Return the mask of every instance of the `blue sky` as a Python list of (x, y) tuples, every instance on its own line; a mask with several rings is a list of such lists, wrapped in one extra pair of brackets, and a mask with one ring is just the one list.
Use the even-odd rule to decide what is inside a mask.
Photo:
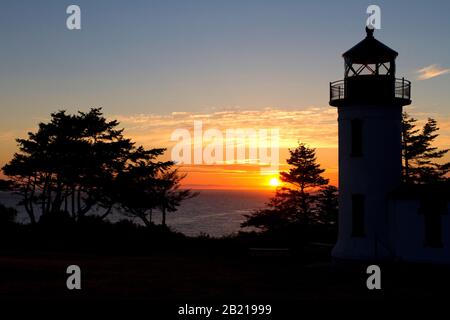
[[(253, 108), (267, 106), (296, 107), (327, 104), (327, 82), (343, 77), (343, 69), (340, 54), (364, 37), (365, 10), (370, 2), (362, 1), (252, 1), (248, 0), (208, 1), (196, 0), (168, 1), (43, 1), (2, 0), (0, 14), (0, 36), (2, 43), (0, 54), (0, 93), (2, 116), (13, 116), (17, 113), (34, 115), (47, 114), (56, 108), (83, 108), (93, 105), (101, 105), (111, 113), (194, 111), (214, 106), (221, 107), (239, 106)], [(398, 73), (414, 79), (416, 69), (432, 64), (438, 64), (444, 67), (450, 67), (450, 3), (446, 1), (378, 1), (382, 11), (382, 28), (375, 36), (399, 52)], [(421, 107), (428, 107), (437, 112), (446, 112), (450, 94), (449, 90), (450, 76), (444, 76), (414, 85), (415, 102)], [(82, 8), (82, 31), (68, 31), (65, 27), (65, 8), (73, 2)]]
[[(243, 109), (280, 108), (290, 110), (328, 106), (328, 82), (343, 78), (343, 63), (341, 54), (365, 37), (366, 8), (370, 4), (380, 5), (382, 14), (382, 30), (376, 31), (375, 36), (398, 52), (397, 77), (404, 76), (413, 81), (413, 111), (445, 117), (450, 116), (450, 74), (418, 82), (416, 70), (435, 64), (442, 69), (450, 68), (450, 1), (340, 1), (236, 0), (163, 0), (159, 1), (77, 0), (65, 1), (1, 0), (0, 5), (0, 126), (2, 132), (20, 132), (35, 127), (37, 121), (48, 118), (49, 113), (58, 109), (85, 110), (92, 106), (103, 107), (106, 114), (130, 116), (138, 114), (169, 114), (173, 112), (211, 112), (238, 106)], [(66, 30), (66, 7), (71, 4), (80, 5), (82, 12), (82, 31)]]

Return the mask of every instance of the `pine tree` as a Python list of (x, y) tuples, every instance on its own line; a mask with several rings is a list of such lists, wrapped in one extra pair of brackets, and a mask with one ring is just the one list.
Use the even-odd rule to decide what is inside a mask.
[(438, 160), (443, 158), (447, 153), (449, 149), (440, 150), (432, 144), (438, 136), (437, 132), (439, 129), (435, 119), (429, 118), (421, 130), (416, 128), (416, 119), (405, 113), (403, 114), (402, 131), (403, 163), (403, 180), (407, 183), (431, 183), (448, 180), (447, 174), (450, 172), (450, 162), (443, 163), (439, 163)]
[(286, 160), (291, 167), (288, 172), (282, 172), (280, 175), (281, 180), (290, 184), (297, 188), (303, 194), (307, 189), (328, 184), (328, 179), (323, 178), (322, 175), (325, 170), (320, 168), (320, 166), (317, 162), (314, 148), (309, 148), (301, 142), (298, 147), (292, 150), (289, 150), (290, 154), (290, 158)]
[(416, 125), (417, 119), (411, 117), (406, 113), (402, 113), (402, 150), (403, 164), (402, 168), (403, 178), (404, 182), (409, 182), (414, 174), (412, 172), (412, 160), (416, 158), (420, 154), (421, 150), (420, 141), (420, 130), (416, 129)]
[(315, 200), (308, 190), (328, 184), (328, 180), (321, 176), (325, 170), (320, 168), (315, 153), (315, 149), (309, 148), (301, 142), (298, 147), (292, 150), (289, 150), (290, 154), (290, 158), (286, 160), (291, 167), (288, 172), (284, 172), (280, 173), (280, 179), (285, 182), (298, 191), (298, 195), (297, 195), (300, 207), (299, 215), (306, 215), (310, 214), (311, 204)]
[(318, 223), (323, 224), (327, 224), (331, 225), (337, 223), (338, 211), (338, 190), (335, 186), (329, 185), (322, 188), (317, 198), (316, 213), (316, 219)]
[[(316, 159), (315, 149), (309, 148), (304, 144), (300, 143), (298, 147), (290, 151), (290, 157), (286, 162), (292, 167), (286, 172), (280, 173), (280, 179), (288, 185), (277, 189), (275, 196), (269, 202), (266, 208), (255, 212), (250, 215), (246, 215), (246, 220), (241, 227), (256, 227), (265, 230), (282, 230), (293, 225), (298, 225), (302, 226), (317, 223), (320, 210), (318, 207), (323, 199), (319, 194), (314, 193), (319, 188), (328, 184), (328, 180), (322, 176), (325, 170), (321, 168)], [(325, 215), (319, 219), (326, 219)]]

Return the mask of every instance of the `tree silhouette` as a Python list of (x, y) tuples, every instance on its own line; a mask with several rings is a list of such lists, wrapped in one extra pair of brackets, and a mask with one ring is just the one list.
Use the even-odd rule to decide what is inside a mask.
[(7, 180), (0, 179), (0, 191), (6, 191), (11, 190), (12, 184), (12, 182)]
[(241, 225), (241, 227), (255, 227), (264, 231), (281, 232), (287, 229), (294, 224), (306, 224), (309, 220), (307, 216), (300, 214), (301, 210), (299, 204), (300, 193), (296, 190), (283, 187), (276, 190), (275, 196), (271, 198), (264, 209), (258, 210), (249, 215), (244, 215), (246, 219)]
[(114, 188), (115, 197), (127, 216), (140, 219), (146, 226), (152, 225), (152, 216), (153, 210), (157, 208), (158, 203), (162, 201), (157, 193), (157, 186), (161, 183), (157, 177), (158, 173), (170, 167), (174, 164), (169, 161), (165, 162), (157, 161), (156, 158), (164, 153), (165, 149), (159, 149), (145, 150), (139, 147), (131, 156), (125, 168), (118, 176)]
[[(101, 109), (93, 108), (88, 113), (80, 112), (75, 115), (68, 115), (64, 110), (51, 114), (51, 120), (47, 123), (40, 123), (38, 131), (34, 133), (30, 132), (27, 139), (17, 139), (20, 150), (7, 165), (3, 166), (3, 170), (13, 183), (13, 189), (22, 196), (20, 204), (24, 206), (32, 224), (53, 219), (59, 219), (63, 216), (69, 216), (74, 221), (82, 220), (88, 213), (95, 211), (99, 208), (103, 209), (99, 216), (103, 219), (110, 214), (115, 205), (124, 208), (134, 216), (139, 216), (146, 225), (152, 221), (145, 218), (150, 209), (156, 208), (165, 201), (169, 204), (167, 209), (172, 210), (182, 201), (183, 197), (177, 198), (178, 202), (162, 199), (157, 186), (163, 183), (158, 176), (170, 169), (174, 164), (168, 161), (164, 162), (155, 159), (164, 153), (165, 149), (154, 149), (146, 150), (142, 147), (136, 147), (132, 141), (123, 137), (123, 129), (117, 129), (119, 124), (116, 120), (108, 121), (102, 114)], [(169, 190), (178, 185), (182, 178), (171, 176), (174, 180)], [(184, 189), (180, 194), (190, 194)]]
[(17, 215), (17, 210), (14, 208), (9, 208), (5, 206), (2, 204), (0, 204), (0, 228), (3, 227), (10, 225), (14, 223)]
[(300, 209), (302, 214), (307, 215), (310, 213), (310, 203), (314, 200), (311, 195), (308, 190), (328, 184), (328, 179), (323, 178), (322, 175), (325, 170), (320, 168), (320, 166), (317, 162), (314, 148), (309, 148), (301, 142), (298, 147), (292, 150), (289, 150), (290, 154), (290, 158), (286, 160), (291, 167), (288, 172), (281, 172), (280, 177), (282, 181), (287, 183), (299, 192), (298, 196), (296, 196), (300, 202)]
[(156, 158), (164, 153), (165, 149), (153, 149), (147, 151), (139, 147), (131, 158), (124, 171), (120, 173), (116, 181), (116, 197), (125, 214), (129, 217), (140, 219), (145, 225), (149, 227), (153, 224), (152, 217), (154, 210), (161, 210), (162, 218), (162, 225), (166, 226), (166, 212), (175, 212), (183, 200), (196, 196), (197, 194), (188, 189), (180, 189), (181, 180), (187, 176), (179, 174), (177, 169), (173, 169), (174, 163), (171, 161), (156, 161)]
[(329, 224), (333, 225), (337, 222), (338, 212), (338, 190), (335, 186), (330, 185), (322, 187), (317, 197), (316, 212), (316, 221), (321, 224)]
[(403, 113), (402, 130), (402, 149), (403, 163), (403, 181), (407, 183), (430, 183), (448, 180), (447, 173), (450, 172), (450, 162), (444, 163), (438, 163), (437, 160), (441, 159), (450, 149), (446, 149), (440, 150), (432, 145), (435, 140), (438, 136), (437, 132), (439, 129), (436, 120), (429, 118), (421, 130), (416, 128), (417, 119), (410, 117), (407, 113)]
[(22, 195), (22, 202), (33, 224), (37, 222), (37, 211), (41, 211), (39, 216), (53, 215), (63, 212), (70, 214), (74, 220), (80, 219), (96, 205), (102, 207), (109, 211), (112, 205), (112, 201), (108, 196), (104, 189), (121, 169), (127, 160), (129, 151), (133, 149), (133, 145), (129, 139), (123, 138), (122, 131), (115, 128), (119, 125), (117, 121), (108, 121), (101, 115), (101, 109), (92, 109), (87, 113), (80, 112), (76, 115), (69, 115), (62, 111), (52, 114), (50, 123), (40, 123), (37, 133), (28, 132), (28, 139), (17, 139), (20, 150), (3, 169), (4, 173), (14, 181), (16, 190)]
[(292, 225), (305, 226), (319, 223), (326, 224), (335, 222), (337, 212), (337, 188), (330, 186), (326, 186), (328, 182), (322, 175), (325, 170), (320, 168), (315, 155), (315, 149), (309, 148), (304, 144), (300, 143), (298, 147), (290, 151), (290, 158), (286, 161), (291, 166), (287, 172), (280, 172), (280, 179), (288, 185), (277, 189), (275, 195), (267, 204), (267, 208), (257, 211), (249, 215), (245, 215), (246, 220), (240, 227), (254, 227), (259, 228), (265, 231), (277, 231), (284, 230)]
[(160, 210), (162, 215), (162, 225), (166, 227), (166, 216), (167, 212), (175, 212), (180, 205), (182, 201), (197, 196), (198, 194), (197, 192), (193, 192), (188, 189), (180, 189), (181, 185), (181, 181), (186, 177), (186, 174), (180, 174), (178, 169), (174, 169), (170, 167), (160, 172), (158, 176), (158, 182), (156, 185), (156, 193), (159, 200), (157, 206)]

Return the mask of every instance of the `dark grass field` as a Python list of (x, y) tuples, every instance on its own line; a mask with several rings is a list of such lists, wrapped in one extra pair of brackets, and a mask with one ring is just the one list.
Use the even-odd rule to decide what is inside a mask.
[[(336, 263), (327, 258), (326, 251), (312, 261), (296, 256), (265, 256), (261, 257), (242, 254), (214, 254), (185, 250), (181, 252), (156, 253), (144, 256), (119, 256), (73, 253), (59, 253), (51, 252), (12, 254), (0, 256), (0, 300), (5, 301), (56, 301), (130, 301), (137, 300), (155, 303), (188, 302), (232, 302), (236, 303), (297, 301), (302, 302), (335, 302), (408, 301), (412, 300), (429, 301), (444, 299), (450, 296), (446, 291), (450, 283), (448, 274), (449, 268), (442, 266), (426, 266), (422, 265), (392, 264), (381, 265), (382, 273), (382, 290), (368, 290), (366, 286), (366, 268), (369, 263), (351, 264)], [(66, 267), (73, 264), (79, 265), (82, 272), (82, 290), (71, 290), (66, 289)]]

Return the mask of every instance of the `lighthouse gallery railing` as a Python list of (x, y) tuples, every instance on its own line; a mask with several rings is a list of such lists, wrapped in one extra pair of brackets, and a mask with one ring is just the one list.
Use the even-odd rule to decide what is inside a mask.
[[(394, 94), (396, 99), (397, 98), (409, 100), (411, 96), (411, 82), (403, 78), (396, 78), (395, 81)], [(347, 98), (346, 94), (345, 85), (345, 80), (339, 80), (330, 83), (330, 101), (340, 100)]]

